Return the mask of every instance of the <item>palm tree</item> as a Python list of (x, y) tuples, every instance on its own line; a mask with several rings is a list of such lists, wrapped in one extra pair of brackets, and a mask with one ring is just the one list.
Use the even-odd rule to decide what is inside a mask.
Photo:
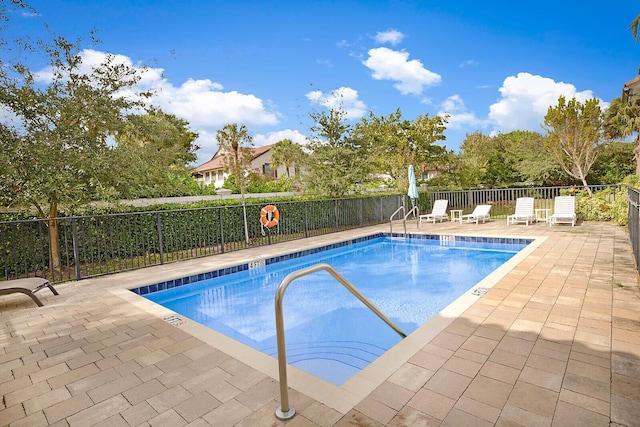
[(220, 145), (220, 149), (224, 157), (225, 171), (234, 177), (240, 188), (243, 208), (245, 235), (246, 243), (249, 243), (246, 207), (244, 195), (245, 185), (245, 175), (247, 170), (251, 168), (252, 154), (250, 147), (252, 144), (252, 137), (249, 133), (245, 125), (238, 125), (234, 123), (225, 125), (222, 129), (217, 131), (216, 137)]
[(634, 156), (636, 163), (636, 175), (640, 175), (640, 106), (635, 103), (625, 102), (619, 97), (611, 101), (609, 108), (604, 112), (605, 134), (608, 139), (618, 138), (623, 139), (637, 132), (635, 143)]
[(300, 145), (295, 143), (289, 139), (284, 139), (277, 142), (272, 149), (271, 159), (274, 169), (277, 169), (280, 165), (284, 165), (286, 169), (287, 175), (289, 177), (291, 176), (290, 171), (291, 164), (295, 166), (298, 171), (304, 158), (304, 153)]
[(636, 42), (638, 42), (638, 32), (640, 21), (640, 15), (638, 15), (632, 22), (629, 27), (633, 34), (634, 39), (635, 37)]

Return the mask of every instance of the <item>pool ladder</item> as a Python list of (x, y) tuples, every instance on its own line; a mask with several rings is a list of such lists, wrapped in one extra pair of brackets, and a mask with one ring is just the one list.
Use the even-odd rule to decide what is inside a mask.
[[(409, 216), (413, 214), (416, 219), (417, 223), (416, 223), (419, 228), (419, 211), (418, 206), (415, 206), (407, 212), (403, 217), (404, 234), (406, 235), (407, 233), (406, 221)], [(390, 232), (393, 236), (393, 231), (392, 227), (394, 218), (398, 213), (406, 211), (404, 206), (400, 206), (390, 217)]]
[(282, 304), (285, 292), (290, 283), (297, 279), (321, 270), (325, 270), (330, 274), (374, 313), (404, 339), (407, 335), (398, 327), (348, 281), (330, 265), (325, 263), (321, 263), (289, 273), (282, 281), (276, 290), (275, 303), (276, 331), (280, 387), (281, 405), (276, 409), (275, 414), (278, 419), (283, 420), (291, 419), (295, 414), (295, 409), (289, 405), (288, 393), (286, 352), (284, 332), (284, 328), (283, 309)]

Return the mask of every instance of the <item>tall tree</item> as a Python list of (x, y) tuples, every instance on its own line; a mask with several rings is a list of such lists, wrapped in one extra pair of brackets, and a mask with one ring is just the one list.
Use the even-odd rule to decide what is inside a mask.
[(631, 135), (636, 134), (634, 152), (634, 156), (636, 164), (635, 173), (640, 176), (640, 107), (637, 103), (623, 102), (621, 97), (617, 97), (611, 101), (610, 105), (604, 113), (604, 122), (605, 136), (609, 139), (623, 139)]
[(634, 156), (634, 143), (624, 142), (608, 142), (600, 147), (598, 156), (590, 172), (590, 179), (596, 184), (617, 184), (622, 182), (627, 176), (635, 174), (636, 162)]
[(335, 197), (339, 197), (345, 194), (353, 186), (367, 182), (370, 175), (370, 169), (366, 151), (354, 139), (352, 135), (352, 126), (345, 120), (346, 112), (339, 109), (332, 109), (328, 112), (313, 112), (309, 115), (315, 121), (311, 128), (312, 135), (308, 147), (313, 151), (307, 160), (307, 173), (305, 177), (307, 188), (310, 191)]
[(251, 150), (253, 138), (249, 133), (245, 125), (240, 125), (234, 123), (225, 125), (222, 129), (217, 131), (217, 138), (223, 158), (225, 166), (225, 171), (234, 177), (240, 188), (243, 208), (245, 235), (247, 245), (249, 241), (245, 198), (245, 193), (247, 185), (246, 177), (250, 170), (253, 156)]
[(417, 171), (422, 171), (425, 167), (437, 165), (446, 152), (445, 148), (436, 143), (445, 139), (444, 133), (447, 118), (439, 116), (431, 117), (427, 115), (419, 116), (414, 121), (402, 119), (402, 110), (398, 109), (388, 116), (377, 117), (371, 112), (368, 118), (364, 118), (355, 126), (354, 137), (358, 140), (363, 141), (361, 145), (368, 148), (371, 153), (372, 161), (377, 169), (391, 176), (399, 183), (399, 187), (406, 189), (408, 185), (407, 170), (409, 165), (413, 164)]
[(184, 120), (156, 109), (152, 109), (145, 115), (129, 115), (121, 131), (116, 135), (117, 151), (123, 159), (127, 159), (129, 167), (120, 177), (120, 181), (123, 185), (118, 187), (123, 196), (128, 198), (139, 197), (163, 197), (186, 194), (193, 189), (194, 185), (189, 164), (196, 159), (195, 151), (199, 148), (194, 142), (198, 135), (190, 130), (188, 123)]
[(504, 158), (513, 170), (514, 174), (514, 181), (508, 184), (519, 183), (530, 185), (556, 185), (563, 182), (567, 176), (556, 163), (551, 155), (544, 147), (544, 136), (538, 132), (524, 131), (514, 131), (504, 134), (500, 134), (494, 137), (502, 141), (499, 145), (504, 148)]
[[(41, 217), (50, 219), (48, 223), (50, 236), (52, 269), (59, 265), (57, 221), (61, 208), (70, 211), (93, 200), (106, 198), (117, 194), (115, 183), (119, 173), (127, 165), (119, 164), (113, 150), (106, 142), (122, 128), (126, 112), (143, 106), (142, 98), (150, 94), (133, 91), (141, 76), (141, 71), (117, 60), (115, 56), (107, 55), (102, 63), (95, 65), (87, 72), (80, 48), (81, 40), (73, 43), (62, 37), (56, 37), (52, 40), (31, 42), (28, 38), (2, 45), (3, 50), (11, 50), (13, 54), (4, 56), (0, 66), (0, 105), (11, 118), (0, 123), (1, 133), (12, 137), (2, 142), (0, 162), (12, 166), (1, 170), (2, 188), (9, 190), (0, 196), (4, 203), (20, 206), (33, 205)], [(34, 73), (26, 62), (31, 54), (42, 55), (48, 60), (47, 73)]]
[(629, 27), (630, 31), (632, 32), (633, 36), (637, 43), (638, 39), (638, 30), (640, 23), (640, 14), (636, 16), (636, 17), (632, 22)]
[(501, 187), (526, 184), (531, 185), (558, 184), (568, 177), (555, 162), (553, 156), (544, 148), (544, 138), (540, 133), (524, 131), (514, 131), (493, 136), (485, 135), (477, 131), (471, 134), (467, 134), (459, 153), (452, 162), (452, 172), (448, 179), (463, 188), (470, 188), (480, 186)]
[(305, 156), (305, 154), (300, 145), (295, 143), (289, 139), (284, 139), (279, 141), (272, 147), (271, 160), (274, 169), (277, 169), (280, 165), (285, 166), (287, 175), (289, 178), (291, 176), (290, 172), (291, 166), (295, 167), (296, 171), (299, 171), (303, 163)]
[(463, 188), (473, 188), (482, 185), (487, 172), (488, 158), (485, 153), (489, 151), (491, 144), (491, 137), (483, 134), (479, 130), (471, 134), (466, 134), (465, 138), (460, 147), (460, 151), (453, 163), (453, 176), (457, 185)]
[(602, 113), (597, 98), (591, 98), (583, 104), (574, 98), (568, 101), (560, 95), (557, 106), (550, 106), (544, 118), (544, 125), (548, 132), (545, 145), (560, 167), (569, 175), (582, 182), (588, 193), (592, 194), (586, 179), (590, 169), (595, 161), (598, 153), (598, 148), (604, 139), (602, 134), (603, 126)]
[(165, 167), (185, 166), (197, 159), (195, 152), (201, 147), (193, 143), (199, 135), (189, 130), (189, 122), (155, 108), (142, 115), (138, 114), (131, 114), (127, 116), (125, 124), (116, 137), (116, 141), (119, 147), (144, 147), (159, 165)]

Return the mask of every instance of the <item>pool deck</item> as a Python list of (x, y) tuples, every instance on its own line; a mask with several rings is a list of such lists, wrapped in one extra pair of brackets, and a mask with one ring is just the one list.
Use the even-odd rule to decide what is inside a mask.
[[(46, 290), (37, 293), (45, 305), (39, 309), (27, 295), (0, 296), (0, 425), (21, 426), (233, 426), (468, 426), (548, 426), (640, 426), (640, 294), (631, 247), (625, 229), (607, 223), (581, 222), (576, 225), (507, 225), (504, 219), (482, 224), (438, 223), (406, 226), (409, 233), (536, 238), (536, 244), (513, 264), (481, 284), (488, 289), (460, 309), (457, 315), (442, 315), (393, 354), (377, 362), (371, 372), (338, 388), (290, 368), (289, 399), (297, 414), (286, 423), (273, 416), (280, 400), (277, 363), (213, 332), (154, 305), (125, 289), (180, 277), (382, 231), (389, 232), (389, 224), (355, 230), (57, 285), (59, 297)], [(402, 232), (402, 223), (394, 223), (394, 232)]]

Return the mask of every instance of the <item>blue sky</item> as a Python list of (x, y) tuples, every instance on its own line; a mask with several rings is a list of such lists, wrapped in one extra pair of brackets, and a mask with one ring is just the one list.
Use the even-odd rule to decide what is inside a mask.
[(522, 129), (543, 132), (541, 123), (549, 105), (555, 105), (560, 94), (581, 100), (596, 97), (605, 105), (620, 94), (623, 84), (637, 75), (640, 64), (640, 46), (627, 28), (640, 10), (631, 0), (589, 1), (442, 1), (217, 1), (29, 0), (40, 16), (12, 13), (10, 24), (33, 35), (42, 35), (42, 21), (58, 34), (74, 39), (95, 29), (102, 43), (96, 46), (86, 45), (86, 62), (98, 61), (106, 53), (119, 55), (123, 61), (150, 66), (141, 85), (158, 90), (153, 102), (167, 112), (187, 120), (199, 135), (198, 164), (208, 160), (216, 150), (215, 132), (232, 121), (247, 125), (257, 147), (286, 138), (302, 143), (309, 134), (310, 113), (341, 104), (354, 122), (371, 111), (377, 116), (390, 114), (400, 107), (404, 117), (411, 120), (419, 115), (451, 114), (444, 144), (455, 152), (467, 134), (479, 130), (486, 134)]

